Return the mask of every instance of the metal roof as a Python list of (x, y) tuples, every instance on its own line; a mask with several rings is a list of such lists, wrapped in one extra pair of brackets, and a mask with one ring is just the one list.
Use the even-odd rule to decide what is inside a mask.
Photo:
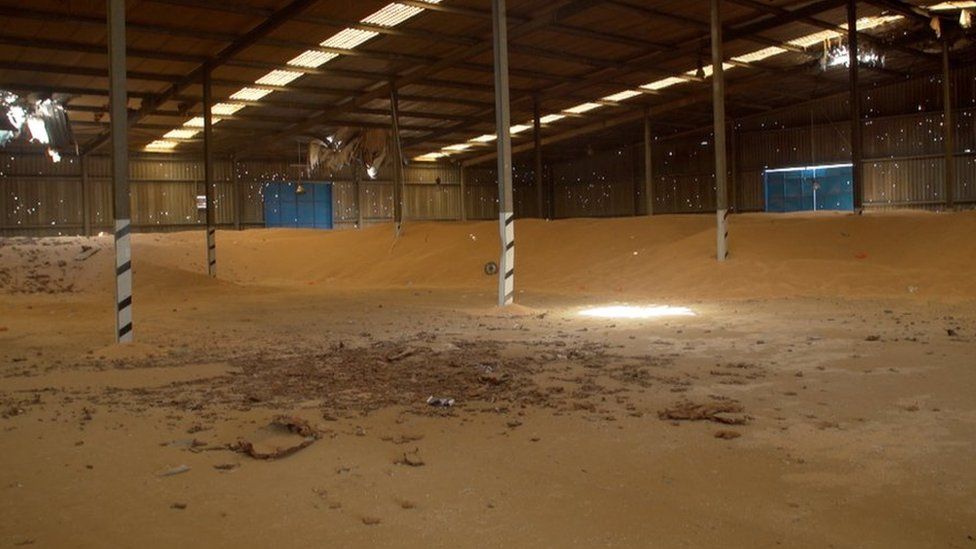
[[(262, 156), (294, 155), (297, 141), (328, 135), (336, 126), (389, 126), (390, 86), (395, 85), (400, 98), (401, 130), (407, 154), (413, 158), (452, 145), (471, 145), (449, 157), (469, 161), (492, 152), (493, 142), (471, 143), (472, 138), (494, 134), (490, 6), (487, 0), (372, 0), (132, 0), (127, 3), (130, 109), (140, 113), (130, 132), (131, 148), (141, 150), (201, 114), (201, 68), (210, 65), (216, 101), (236, 105), (214, 128), (217, 153)], [(708, 68), (708, 2), (697, 0), (508, 0), (513, 124), (530, 124), (536, 100), (542, 113), (566, 116), (543, 127), (543, 135), (549, 144), (638, 119), (647, 108), (662, 132), (682, 132), (709, 123), (708, 79), (695, 76), (699, 67)], [(21, 93), (53, 94), (66, 103), (82, 151), (97, 150), (108, 133), (108, 93), (105, 1), (0, 0), (0, 87)], [(845, 67), (822, 70), (815, 59), (823, 53), (815, 33), (841, 31), (847, 0), (725, 0), (722, 7), (728, 60), (771, 48), (783, 50), (755, 62), (734, 62), (727, 75), (728, 115), (737, 118), (842, 91), (848, 86)], [(929, 47), (934, 37), (926, 17), (901, 0), (859, 1), (859, 18), (891, 17), (862, 32), (866, 45), (886, 54), (885, 66), (862, 69), (864, 85), (897, 81), (938, 68), (939, 55)], [(198, 152), (202, 133), (194, 135), (188, 139), (170, 139), (174, 151)], [(268, 72), (283, 70), (284, 85), (255, 85)], [(678, 76), (682, 82), (652, 91), (639, 86)], [(514, 136), (515, 151), (531, 146), (531, 129)], [(309, 50), (317, 61), (318, 66), (294, 66), (296, 57)], [(619, 101), (600, 100), (629, 89), (642, 92)], [(598, 106), (580, 115), (564, 112), (587, 102)], [(241, 88), (253, 89), (250, 100), (231, 100)], [(816, 45), (804, 47), (789, 42), (811, 36)], [(969, 53), (965, 42), (953, 54), (961, 60)]]

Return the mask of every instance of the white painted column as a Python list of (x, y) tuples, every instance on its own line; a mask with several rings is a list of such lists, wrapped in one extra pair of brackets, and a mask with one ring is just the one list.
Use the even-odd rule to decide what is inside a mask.
[(133, 330), (130, 205), (128, 176), (128, 150), (127, 127), (128, 122), (126, 76), (126, 51), (125, 0), (108, 0), (108, 39), (111, 123), (111, 167), (114, 203), (114, 213), (116, 299), (116, 342), (121, 343), (131, 343), (134, 337)]
[(499, 306), (507, 306), (514, 302), (515, 243), (514, 234), (513, 189), (510, 101), (507, 36), (506, 0), (492, 0), (494, 30), (493, 34), (494, 52), (494, 76), (497, 146), (497, 175), (499, 190), (498, 198), (501, 248), (498, 299)]

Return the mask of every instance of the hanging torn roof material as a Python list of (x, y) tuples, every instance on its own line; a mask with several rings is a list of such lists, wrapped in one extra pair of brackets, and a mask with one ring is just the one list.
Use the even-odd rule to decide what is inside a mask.
[(48, 154), (54, 162), (58, 162), (63, 151), (76, 146), (67, 112), (60, 103), (50, 98), (30, 101), (6, 90), (0, 90), (0, 148), (24, 134), (30, 143), (46, 146)]
[(389, 131), (378, 129), (344, 127), (324, 140), (314, 139), (309, 142), (308, 155), (309, 173), (321, 167), (331, 173), (337, 173), (347, 166), (355, 170), (363, 169), (371, 179), (375, 178), (387, 158), (390, 139)]

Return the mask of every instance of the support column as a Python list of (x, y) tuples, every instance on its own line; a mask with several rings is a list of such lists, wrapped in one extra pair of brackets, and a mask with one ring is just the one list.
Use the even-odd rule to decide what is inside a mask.
[(550, 168), (547, 174), (547, 183), (548, 215), (548, 219), (556, 219), (555, 176), (551, 163)]
[(738, 133), (734, 119), (729, 120), (732, 129), (730, 139), (730, 146), (731, 150), (730, 161), (730, 180), (729, 201), (730, 211), (734, 213), (739, 213), (738, 200), (738, 145), (737, 141), (738, 137)]
[(534, 164), (535, 184), (537, 199), (537, 214), (540, 219), (546, 219), (545, 211), (543, 181), (543, 162), (541, 138), (541, 125), (540, 102), (538, 97), (534, 97), (533, 106), (534, 149)]
[(203, 101), (204, 123), (204, 175), (206, 210), (206, 235), (208, 275), (215, 279), (217, 275), (216, 266), (216, 234), (214, 198), (213, 163), (213, 152), (212, 148), (213, 130), (212, 115), (211, 110), (212, 102), (211, 69), (208, 65), (203, 72)]
[(459, 217), (462, 222), (467, 221), (466, 202), (466, 184), (465, 169), (462, 163), (459, 167), (460, 194), (459, 199)]
[(645, 108), (643, 120), (644, 122), (644, 141), (643, 146), (645, 174), (644, 175), (644, 191), (646, 206), (646, 214), (651, 217), (654, 213), (654, 180), (652, 160), (652, 133), (649, 109)]
[(848, 29), (849, 71), (851, 138), (852, 184), (854, 211), (860, 213), (863, 209), (863, 180), (861, 114), (859, 73), (859, 51), (857, 29), (857, 11), (856, 0), (848, 0), (847, 11)]
[(87, 237), (92, 235), (91, 222), (92, 218), (91, 211), (91, 193), (89, 175), (89, 164), (87, 155), (80, 155), (79, 160), (81, 175), (81, 203), (82, 223), (83, 227), (82, 234)]
[(508, 55), (506, 0), (492, 0), (493, 24), (494, 80), (497, 147), (497, 176), (499, 189), (498, 200), (501, 252), (499, 273), (498, 302), (499, 306), (506, 306), (512, 304), (514, 300), (515, 245), (514, 234), (512, 153), (510, 128), (511, 124)]
[(398, 91), (394, 82), (391, 82), (391, 111), (393, 138), (392, 138), (394, 169), (394, 190), (393, 194), (394, 200), (394, 221), (396, 234), (400, 235), (403, 217), (403, 162), (399, 128), (398, 97)]
[(231, 181), (233, 192), (234, 202), (233, 213), (234, 229), (238, 231), (242, 230), (243, 200), (243, 194), (237, 172), (237, 160), (236, 155), (232, 155), (230, 159)]
[(114, 231), (116, 266), (116, 343), (131, 343), (133, 339), (132, 280), (130, 234), (131, 230), (128, 167), (126, 53), (126, 31), (125, 0), (108, 0), (108, 38), (111, 127), (111, 163), (114, 211)]
[(643, 160), (638, 153), (638, 147), (635, 143), (629, 149), (631, 160), (631, 173), (632, 199), (633, 203), (632, 214), (635, 218), (640, 215), (640, 204), (642, 193), (641, 188), (643, 184), (639, 177), (641, 163)]
[(944, 187), (945, 204), (947, 211), (955, 208), (954, 188), (955, 184), (954, 145), (954, 118), (952, 108), (952, 87), (950, 67), (950, 45), (948, 34), (944, 28), (942, 39), (943, 102), (944, 112), (944, 124), (945, 168), (944, 172), (945, 176)]
[(357, 226), (361, 231), (365, 226), (365, 211), (364, 188), (361, 171), (353, 163), (350, 167), (352, 173), (357, 199), (356, 197), (357, 211)]
[(6, 197), (8, 192), (5, 186), (5, 181), (0, 178), (0, 237), (5, 236), (5, 230), (7, 227), (8, 214)]
[(728, 256), (728, 212), (725, 103), (725, 84), (723, 64), (724, 60), (723, 49), (722, 26), (720, 8), (721, 0), (711, 0), (711, 25), (713, 100), (715, 166), (717, 233), (717, 261), (725, 261)]

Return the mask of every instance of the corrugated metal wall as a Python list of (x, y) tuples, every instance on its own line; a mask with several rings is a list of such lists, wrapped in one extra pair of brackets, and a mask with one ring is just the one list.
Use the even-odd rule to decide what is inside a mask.
[[(926, 77), (864, 92), (864, 204), (871, 208), (910, 207), (937, 208), (944, 203), (941, 78)], [(765, 169), (849, 161), (850, 143), (846, 99), (841, 95), (812, 103), (737, 120), (734, 126), (734, 156), (730, 163), (735, 204), (741, 212), (764, 209), (763, 173)], [(41, 154), (5, 154), (0, 157), (0, 234), (77, 234), (84, 226), (80, 159), (70, 156), (57, 165)], [(556, 217), (619, 216), (644, 214), (642, 144), (636, 143), (545, 166), (544, 210), (552, 203)], [(138, 230), (177, 230), (200, 226), (205, 218), (196, 208), (196, 196), (204, 194), (200, 159), (149, 154), (132, 157), (130, 168), (134, 224)], [(404, 171), (404, 218), (424, 220), (497, 219), (497, 184), (493, 165), (464, 169), (464, 187), (457, 165), (415, 164)], [(706, 133), (656, 142), (652, 146), (656, 213), (705, 212), (715, 208), (712, 137)], [(263, 225), (263, 184), (269, 181), (298, 180), (302, 170), (286, 161), (249, 161), (236, 163), (236, 180), (230, 160), (216, 161), (216, 207), (218, 223), (227, 226), (235, 224), (236, 191), (241, 193), (239, 221), (244, 227)], [(374, 179), (354, 183), (351, 173), (317, 174), (309, 180), (334, 182), (335, 227), (342, 229), (392, 220), (392, 178), (389, 166)], [(967, 68), (954, 72), (956, 199), (959, 205), (976, 205), (976, 68)], [(93, 157), (88, 160), (88, 194), (85, 198), (93, 231), (109, 230), (112, 222), (108, 157)], [(515, 215), (537, 216), (539, 202), (532, 165), (516, 164), (514, 178)]]
[[(54, 164), (45, 154), (6, 154), (0, 158), (0, 235), (47, 235), (80, 234), (86, 225), (82, 204), (86, 204), (92, 232), (109, 231), (112, 225), (112, 196), (109, 158), (93, 156), (87, 159), (87, 196), (83, 196), (82, 171), (80, 158), (66, 156), (62, 162)], [(204, 213), (197, 210), (196, 197), (204, 194), (203, 167), (200, 159), (159, 155), (143, 155), (130, 158), (130, 189), (132, 200), (132, 221), (136, 230), (184, 230), (205, 224)], [(249, 161), (236, 163), (236, 190), (231, 160), (223, 159), (215, 162), (215, 210), (218, 224), (229, 227), (235, 224), (235, 191), (240, 191), (240, 222), (242, 226), (263, 226), (263, 187), (267, 181), (293, 181), (301, 178), (301, 169), (287, 162)], [(404, 219), (447, 220), (460, 218), (460, 172), (456, 166), (426, 165), (408, 166), (404, 171)], [(364, 225), (392, 220), (392, 175), (388, 168), (379, 174), (377, 180), (363, 180), (358, 187), (350, 174), (318, 174), (308, 179), (334, 182), (333, 204), (336, 228), (353, 228), (359, 223), (362, 204)]]
[[(932, 208), (944, 204), (944, 152), (941, 77), (926, 77), (863, 92), (863, 112), (864, 176), (864, 203), (867, 208), (917, 207)], [(850, 162), (850, 135), (847, 99), (840, 96), (735, 121), (735, 150), (729, 138), (730, 169), (736, 167), (729, 180), (735, 191), (733, 201), (741, 212), (764, 210), (763, 173), (764, 169)], [(553, 165), (559, 188), (570, 191), (557, 197), (557, 216), (632, 215), (632, 199), (638, 196), (638, 213), (644, 213), (640, 186), (634, 190), (633, 176), (643, 180), (642, 143)], [(654, 142), (652, 153), (656, 213), (673, 213), (715, 211), (712, 134), (706, 133)], [(956, 203), (963, 206), (976, 204), (976, 69), (971, 67), (953, 73)]]

